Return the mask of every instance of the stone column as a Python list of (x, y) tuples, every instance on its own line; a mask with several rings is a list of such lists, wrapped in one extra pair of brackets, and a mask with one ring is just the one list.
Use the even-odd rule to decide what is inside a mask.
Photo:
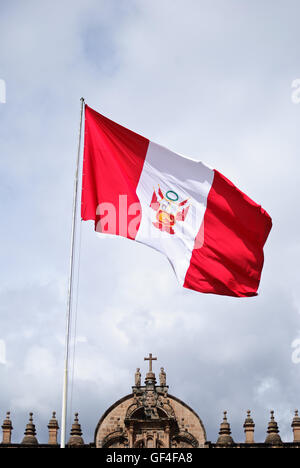
[(5, 444), (10, 444), (11, 442), (11, 435), (13, 427), (12, 428), (12, 423), (10, 419), (10, 412), (7, 412), (6, 417), (6, 418), (3, 422), (2, 428), (3, 434), (3, 438), (2, 443)]
[(133, 448), (134, 441), (133, 438), (133, 425), (131, 422), (128, 430), (128, 434), (129, 448)]
[(56, 414), (54, 411), (52, 414), (52, 419), (50, 419), (48, 426), (49, 433), (49, 437), (48, 444), (53, 445), (57, 445), (57, 438), (59, 427), (58, 423), (56, 419)]
[(247, 412), (247, 416), (244, 423), (245, 441), (245, 443), (249, 444), (253, 444), (254, 442), (254, 429), (255, 425), (252, 418), (251, 417), (251, 413), (249, 409)]
[(165, 429), (166, 446), (166, 448), (171, 448), (170, 445), (170, 428), (168, 424)]
[(157, 441), (158, 437), (156, 431), (154, 431), (153, 436), (153, 448), (156, 448), (157, 446)]

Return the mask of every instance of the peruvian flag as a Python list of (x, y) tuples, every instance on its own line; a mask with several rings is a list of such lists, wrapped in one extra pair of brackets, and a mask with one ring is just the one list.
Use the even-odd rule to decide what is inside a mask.
[(170, 262), (181, 285), (187, 288), (202, 292), (241, 297), (257, 295), (264, 259), (263, 248), (272, 225), (271, 218), (263, 208), (254, 202), (219, 172), (200, 162), (179, 155), (125, 128), (103, 116), (85, 105), (85, 128), (81, 216), (83, 220), (95, 220), (95, 231), (110, 234), (120, 235), (147, 245), (164, 254)]

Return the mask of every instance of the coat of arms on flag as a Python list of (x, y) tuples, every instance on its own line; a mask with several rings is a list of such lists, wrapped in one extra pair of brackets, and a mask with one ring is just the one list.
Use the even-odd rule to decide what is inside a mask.
[(160, 198), (159, 200), (157, 196), (155, 190), (154, 190), (150, 206), (156, 213), (156, 218), (157, 222), (152, 223), (156, 228), (164, 232), (167, 232), (172, 235), (175, 234), (174, 227), (177, 221), (184, 221), (187, 215), (190, 204), (182, 208), (188, 201), (188, 199), (179, 202), (179, 195), (173, 190), (169, 190), (164, 194), (159, 186), (158, 193)]

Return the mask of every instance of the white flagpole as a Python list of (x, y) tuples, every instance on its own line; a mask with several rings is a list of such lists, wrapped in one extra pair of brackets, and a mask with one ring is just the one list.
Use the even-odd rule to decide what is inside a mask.
[(76, 168), (74, 185), (73, 202), (72, 227), (71, 236), (71, 246), (69, 270), (68, 293), (67, 305), (66, 320), (65, 356), (64, 376), (63, 383), (62, 412), (61, 427), (61, 448), (65, 448), (66, 440), (67, 403), (68, 387), (68, 374), (69, 354), (70, 332), (71, 320), (72, 298), (73, 273), (74, 261), (74, 253), (75, 241), (78, 195), (78, 181), (80, 157), (82, 124), (84, 105), (84, 98), (81, 98), (81, 104), (80, 121), (78, 145)]

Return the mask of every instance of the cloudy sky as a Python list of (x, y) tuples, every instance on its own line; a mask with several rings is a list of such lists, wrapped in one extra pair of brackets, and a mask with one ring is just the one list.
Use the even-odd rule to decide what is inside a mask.
[(208, 440), (216, 441), (223, 410), (227, 410), (235, 441), (244, 441), (242, 426), (247, 409), (252, 409), (256, 427), (256, 441), (264, 441), (270, 409), (274, 409), (283, 440), (292, 440), (290, 426), (293, 410), (299, 406), (300, 291), (299, 286), (300, 245), (299, 241), (300, 221), (298, 205), (300, 105), (291, 85), (300, 76), (299, 53), (299, 22), (300, 6), (298, 0), (150, 0), (51, 0), (2, 1), (0, 7), (0, 97), (4, 101), (4, 81), (6, 85), (6, 103), (0, 102), (1, 281), (0, 286), (0, 420), (10, 409), (14, 426), (13, 441), (18, 443), (22, 438), (29, 411), (34, 411), (39, 442), (47, 442), (47, 423), (54, 409), (60, 418), (72, 200), (81, 95), (90, 106), (114, 120), (175, 151), (205, 162), (223, 173), (269, 212), (274, 225), (265, 248), (265, 265), (258, 297), (240, 299), (200, 294), (179, 287), (167, 260), (154, 250), (122, 238), (98, 238), (90, 223), (82, 223), (78, 230), (77, 242), (76, 283), (74, 302), (77, 306), (76, 345), (72, 351), (68, 430), (69, 434), (71, 412), (79, 411), (85, 442), (92, 442), (97, 421), (110, 404), (131, 391), (136, 367), (141, 367), (144, 376), (147, 367), (143, 359), (150, 351), (158, 357), (155, 370), (164, 365), (171, 393), (187, 402), (200, 415), (206, 428)]

